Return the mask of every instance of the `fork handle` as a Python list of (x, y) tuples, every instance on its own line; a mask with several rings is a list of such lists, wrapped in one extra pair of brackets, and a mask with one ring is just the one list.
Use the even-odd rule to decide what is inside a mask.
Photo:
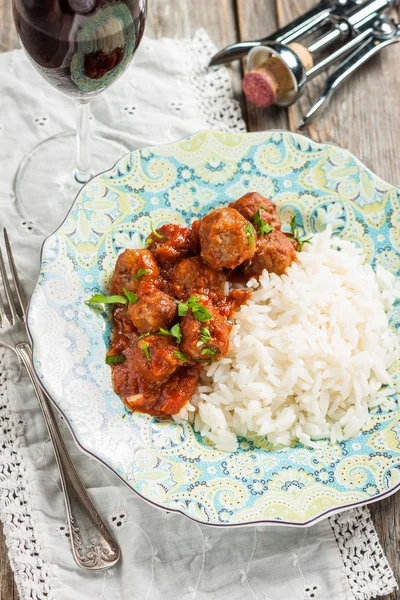
[(99, 515), (89, 497), (77, 472), (63, 440), (57, 422), (51, 409), (49, 400), (42, 389), (33, 366), (32, 348), (28, 343), (22, 342), (15, 347), (18, 356), (24, 364), (32, 383), (44, 417), (53, 446), (59, 471), (66, 508), (68, 525), (71, 539), (73, 556), (78, 565), (87, 570), (105, 570), (115, 565), (120, 557), (120, 549), (116, 541)]

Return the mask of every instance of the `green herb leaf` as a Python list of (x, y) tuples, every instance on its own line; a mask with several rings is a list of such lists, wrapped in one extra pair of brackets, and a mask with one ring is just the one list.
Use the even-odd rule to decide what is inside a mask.
[(137, 341), (139, 341), (144, 338), (149, 336), (152, 335), (150, 332), (145, 332), (147, 333), (142, 334), (138, 337)]
[(126, 356), (122, 354), (118, 355), (107, 355), (105, 360), (106, 364), (121, 364), (125, 362), (126, 360)]
[(311, 243), (312, 237), (306, 239), (302, 239), (301, 241), (298, 241), (298, 251), (301, 252), (304, 244), (308, 243), (309, 244)]
[(179, 344), (180, 344), (182, 337), (180, 326), (180, 324), (178, 323), (174, 325), (170, 330), (171, 335), (176, 339), (178, 345)]
[(150, 353), (148, 347), (149, 349), (149, 344), (146, 342), (142, 341), (140, 347), (144, 353), (147, 360), (148, 361), (152, 360), (151, 359)]
[(186, 316), (188, 312), (188, 307), (187, 303), (179, 303), (178, 306), (178, 315), (182, 317)]
[(200, 354), (204, 356), (209, 356), (213, 358), (215, 357), (215, 355), (220, 353), (221, 352), (217, 349), (215, 349), (210, 347), (206, 347), (204, 348), (203, 348)]
[(178, 324), (177, 322), (170, 330), (166, 330), (162, 328), (159, 329), (159, 334), (171, 336), (175, 338), (178, 345), (181, 341), (182, 337), (180, 326), (179, 322)]
[(273, 227), (263, 220), (261, 216), (261, 213), (260, 208), (255, 215), (253, 219), (254, 224), (257, 226), (262, 236), (263, 236), (273, 231)]
[(95, 294), (93, 297), (86, 301), (87, 304), (97, 303), (110, 304), (116, 303), (127, 304), (128, 301), (126, 297), (121, 295), (117, 295), (107, 296), (100, 294)]
[(176, 357), (183, 362), (190, 362), (190, 361), (186, 356), (186, 355), (179, 350), (175, 352), (174, 351), (174, 356)]
[(188, 299), (187, 304), (191, 309), (195, 319), (201, 322), (205, 322), (210, 320), (214, 317), (208, 312), (207, 308), (200, 304), (198, 300), (197, 296), (193, 296)]
[(201, 322), (206, 322), (212, 319), (212, 316), (207, 310), (204, 306), (199, 305), (199, 306), (192, 308), (193, 316), (194, 314), (195, 319)]
[(293, 216), (290, 222), (291, 233), (293, 237), (293, 238), (297, 239), (297, 233), (296, 218), (297, 217)]
[(292, 238), (297, 241), (298, 247), (297, 249), (299, 253), (300, 252), (302, 251), (303, 245), (307, 243), (311, 243), (312, 237), (305, 239), (300, 237), (300, 233), (296, 223), (296, 218), (297, 217), (293, 216), (290, 222), (291, 234)]
[(208, 327), (202, 327), (201, 330), (201, 335), (205, 342), (209, 341), (211, 339), (211, 335)]
[(201, 330), (201, 334), (199, 342), (196, 344), (197, 346), (198, 347), (204, 344), (205, 344), (211, 340), (211, 335), (208, 327), (202, 327)]
[(141, 277), (146, 274), (150, 273), (150, 270), (148, 269), (139, 269), (136, 274), (132, 276), (132, 279), (135, 280)]
[(124, 419), (126, 417), (126, 413), (124, 413), (121, 418)]
[(245, 227), (244, 229), (246, 233), (250, 247), (255, 245), (255, 239), (254, 230), (251, 224), (249, 222)]
[(163, 238), (163, 235), (162, 235), (155, 230), (153, 225), (152, 221), (150, 221), (150, 225), (152, 233), (158, 238), (161, 239)]
[(134, 293), (129, 291), (124, 288), (124, 293), (127, 298), (129, 302), (133, 304), (137, 302), (138, 298), (138, 296)]

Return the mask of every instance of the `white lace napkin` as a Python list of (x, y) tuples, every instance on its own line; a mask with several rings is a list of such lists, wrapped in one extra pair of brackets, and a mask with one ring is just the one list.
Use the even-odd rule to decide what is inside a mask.
[[(122, 548), (122, 561), (110, 571), (99, 574), (86, 573), (75, 566), (70, 549), (63, 502), (53, 454), (38, 406), (25, 374), (17, 381), (18, 371), (14, 358), (0, 349), (0, 419), (1, 431), (0, 482), (0, 517), (3, 522), (11, 561), (21, 598), (55, 600), (87, 599), (110, 600), (234, 600), (238, 599), (271, 600), (364, 600), (391, 592), (397, 586), (380, 546), (367, 509), (346, 512), (307, 529), (279, 527), (221, 529), (202, 526), (181, 516), (157, 510), (146, 504), (109, 471), (77, 450), (64, 424), (63, 431), (76, 465), (101, 514), (107, 519)], [(232, 131), (245, 129), (238, 106), (232, 99), (228, 73), (224, 68), (208, 73), (205, 68), (209, 57), (215, 50), (205, 32), (198, 32), (193, 40), (144, 39), (130, 68), (120, 81), (93, 101), (93, 121), (117, 130), (135, 146), (172, 141), (209, 126)], [(43, 238), (39, 223), (29, 222), (17, 211), (11, 192), (13, 175), (25, 152), (45, 138), (74, 125), (73, 107), (71, 101), (51, 88), (33, 69), (21, 51), (0, 55), (0, 222), (8, 229), (27, 292), (31, 292), (39, 271), (39, 251)]]

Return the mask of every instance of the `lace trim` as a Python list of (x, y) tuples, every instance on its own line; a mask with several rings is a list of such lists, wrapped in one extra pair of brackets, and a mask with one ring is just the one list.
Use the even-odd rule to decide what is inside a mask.
[(367, 507), (361, 507), (330, 517), (329, 521), (341, 554), (350, 587), (355, 600), (368, 600), (372, 597), (385, 595), (390, 593), (398, 587), (392, 571), (384, 554)]
[(199, 111), (209, 126), (215, 129), (234, 133), (246, 131), (246, 125), (243, 119), (239, 102), (233, 98), (229, 72), (227, 68), (207, 69), (210, 58), (216, 53), (217, 49), (204, 29), (198, 29), (191, 40), (179, 40), (179, 44), (185, 43), (187, 52), (187, 71), (190, 75), (190, 80), (198, 100)]
[(24, 430), (24, 422), (22, 418), (10, 410), (9, 401), (7, 390), (5, 353), (4, 349), (0, 348), (0, 427), (2, 432), (0, 462), (0, 518), (2, 522), (11, 566), (20, 597), (32, 600), (51, 600), (49, 571), (49, 567), (42, 558), (43, 554), (38, 537), (36, 524), (31, 513), (32, 503), (29, 493), (27, 471), (22, 452), (25, 443), (23, 434)]

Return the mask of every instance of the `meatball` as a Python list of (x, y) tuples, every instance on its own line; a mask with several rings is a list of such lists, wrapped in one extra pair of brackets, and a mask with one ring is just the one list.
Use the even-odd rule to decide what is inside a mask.
[(169, 295), (158, 289), (153, 284), (143, 283), (139, 288), (137, 292), (139, 297), (136, 303), (130, 303), (128, 307), (128, 316), (134, 325), (141, 334), (148, 332), (153, 333), (158, 332), (160, 328), (169, 329), (177, 315), (177, 306), (173, 298)]
[(175, 285), (175, 293), (181, 298), (189, 296), (195, 291), (202, 292), (213, 295), (217, 298), (224, 297), (226, 278), (225, 274), (221, 271), (217, 271), (209, 266), (199, 257), (194, 257), (183, 260), (176, 266), (171, 279)]
[(201, 219), (197, 219), (199, 220), (195, 220), (192, 224), (191, 233), (191, 249), (193, 254), (196, 255), (200, 254), (201, 247), (200, 246), (200, 235), (199, 231), (200, 229)]
[(136, 292), (141, 283), (146, 282), (153, 281), (159, 277), (159, 270), (156, 262), (151, 252), (144, 249), (138, 250), (128, 249), (118, 256), (111, 284), (111, 294), (123, 294), (125, 289), (132, 292)]
[(257, 247), (256, 252), (251, 262), (244, 268), (244, 272), (247, 278), (255, 277), (259, 277), (264, 269), (281, 276), (296, 258), (296, 253), (295, 248), (291, 240), (280, 231), (275, 230), (257, 239)]
[(181, 324), (182, 341), (180, 347), (183, 353), (192, 360), (208, 362), (219, 358), (227, 353), (229, 348), (229, 339), (232, 326), (226, 318), (222, 315), (213, 306), (206, 296), (197, 295), (198, 303), (206, 308), (211, 317), (208, 321), (202, 322), (194, 317), (193, 310), (189, 310), (188, 314), (182, 319)]
[(199, 232), (200, 233), (201, 253), (202, 258), (212, 267), (216, 269), (226, 268), (233, 269), (245, 261), (251, 259), (255, 252), (255, 231), (252, 225), (239, 213), (234, 209), (229, 207), (214, 210), (201, 220)]
[(155, 416), (164, 416), (177, 414), (187, 403), (195, 393), (200, 373), (200, 366), (192, 366), (178, 368), (165, 384), (164, 383), (159, 391), (158, 396), (149, 413)]
[(116, 365), (114, 372), (118, 368), (126, 368), (130, 376), (128, 379), (132, 382), (136, 381), (137, 388), (141, 391), (151, 383), (155, 382), (158, 383), (165, 381), (183, 362), (179, 357), (177, 345), (172, 340), (170, 336), (149, 335), (136, 340), (127, 348), (123, 352), (127, 360), (120, 365)]
[(257, 212), (260, 210), (261, 219), (267, 223), (275, 229), (281, 230), (281, 219), (276, 209), (276, 205), (269, 199), (256, 192), (251, 192), (246, 194), (236, 201), (229, 204), (230, 207), (237, 210), (243, 217), (252, 222)]
[(174, 224), (165, 224), (147, 237), (147, 249), (151, 250), (155, 258), (161, 267), (168, 269), (192, 253), (191, 247), (192, 243), (191, 229)]

